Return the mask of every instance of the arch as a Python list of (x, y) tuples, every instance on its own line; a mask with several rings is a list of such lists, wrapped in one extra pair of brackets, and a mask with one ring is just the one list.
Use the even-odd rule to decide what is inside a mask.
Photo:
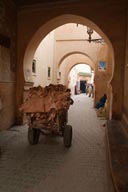
[[(69, 53), (67, 56), (68, 57), (64, 57), (60, 65), (59, 64), (59, 68), (58, 71), (61, 72), (61, 83), (63, 83), (67, 85), (67, 81), (68, 81), (66, 77), (67, 74), (69, 74), (69, 71), (76, 65), (82, 63), (84, 63), (90, 66), (92, 70), (95, 70), (95, 65), (91, 59), (87, 55), (82, 53), (80, 54), (79, 52), (78, 56), (79, 54), (79, 58), (77, 59), (75, 52), (74, 55), (72, 52), (71, 56)], [(80, 57), (81, 54), (82, 57)]]
[[(76, 63), (73, 63), (65, 67), (66, 70), (64, 70), (66, 71), (62, 70), (63, 71), (65, 72), (62, 72), (65, 74), (62, 74), (62, 78), (63, 77), (61, 81), (62, 84), (68, 85), (68, 79), (65, 77), (68, 76), (72, 68), (81, 63), (81, 62), (74, 62)], [(82, 61), (82, 65), (83, 64), (90, 66), (91, 69), (91, 67), (89, 63), (87, 63), (83, 62)], [(61, 71), (61, 68), (60, 70)]]
[[(93, 83), (94, 77), (93, 73), (91, 72), (91, 68), (89, 64), (85, 63), (77, 63), (76, 64), (71, 67), (71, 68), (67, 70), (68, 79), (67, 80), (66, 85), (70, 88), (71, 92), (72, 95), (76, 94), (80, 94), (80, 84), (81, 80), (85, 82), (84, 85), (88, 83)], [(79, 73), (80, 72), (86, 72), (84, 73), (88, 72), (86, 73), (90, 72), (88, 73), (93, 74), (89, 77), (90, 76), (81, 76), (80, 78)], [(82, 66), (82, 68), (76, 67), (80, 65), (79, 64), (83, 65)], [(84, 88), (85, 93), (84, 91), (85, 94), (86, 92), (86, 85)], [(89, 71), (87, 72), (87, 70), (86, 66), (88, 66)], [(85, 69), (84, 71), (84, 67), (85, 65)]]
[(107, 43), (111, 50), (113, 57), (113, 72), (114, 70), (114, 53), (112, 45), (109, 39), (108, 38), (100, 28), (93, 22), (84, 17), (78, 16), (80, 15), (65, 14), (63, 15), (61, 15), (50, 20), (46, 23), (41, 26), (36, 32), (33, 36), (29, 43), (28, 44), (25, 51), (24, 55), (23, 66), (28, 65), (31, 63), (35, 52), (39, 44), (46, 35), (51, 31), (58, 27), (67, 23), (76, 23), (88, 26), (91, 28), (92, 28), (103, 37), (106, 43)]
[[(41, 26), (36, 32), (33, 36), (28, 44), (24, 53), (23, 66), (23, 67), (28, 65), (32, 63), (32, 60), (35, 52), (39, 44), (48, 33), (56, 28), (61, 26), (62, 25), (69, 23), (76, 23), (88, 26), (89, 27), (94, 29), (105, 41), (109, 47), (112, 57), (112, 73), (111, 77), (109, 81), (109, 85), (110, 84), (113, 76), (114, 70), (114, 51), (111, 43), (107, 36), (104, 33), (95, 23), (91, 21), (84, 17), (78, 16), (80, 15), (65, 14), (63, 15), (61, 15), (50, 20), (46, 23)], [(71, 52), (63, 56), (59, 62), (59, 65), (61, 65), (61, 64), (67, 56), (79, 53), (88, 57), (88, 58), (90, 57), (86, 54), (82, 52)], [(90, 58), (91, 61), (94, 61), (92, 60), (94, 59)]]
[[(67, 72), (68, 77), (72, 69), (76, 66), (80, 64), (87, 65), (89, 66), (91, 70), (92, 70), (92, 69), (89, 63), (83, 63), (77, 62), (79, 63), (76, 63), (69, 68), (68, 67), (66, 74)], [(68, 84), (68, 82), (65, 83)]]
[(79, 63), (74, 63), (76, 64), (72, 65), (72, 67), (68, 69), (68, 73), (72, 70), (73, 66), (74, 68), (75, 66), (80, 64), (87, 65), (92, 69), (90, 65), (91, 64), (85, 63), (77, 62)]
[[(64, 55), (64, 56), (61, 60), (61, 62), (59, 64), (59, 68), (61, 68), (61, 64), (62, 66), (65, 61), (66, 60), (67, 60), (71, 58), (75, 57), (74, 62), (72, 58), (72, 62), (71, 60), (72, 64), (71, 63), (72, 66), (76, 64), (81, 62), (85, 63), (89, 63), (87, 64), (91, 66), (90, 67), (94, 70), (95, 66), (94, 67), (94, 62), (93, 61), (87, 54), (79, 52), (71, 52), (71, 53)], [(77, 56), (79, 56), (79, 59), (77, 59)]]
[(87, 54), (79, 51), (77, 52), (71, 52), (67, 54), (64, 55), (59, 62), (58, 66), (60, 66), (66, 57), (76, 54), (80, 54), (85, 56), (93, 63), (94, 63), (93, 59)]

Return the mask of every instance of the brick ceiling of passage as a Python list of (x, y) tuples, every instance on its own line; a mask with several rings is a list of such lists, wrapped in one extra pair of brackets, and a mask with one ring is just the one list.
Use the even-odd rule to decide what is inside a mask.
[[(105, 2), (102, 0), (13, 0), (17, 6), (27, 6), (39, 4), (61, 4), (65, 3), (63, 4), (74, 3), (80, 3), (80, 2), (92, 4), (93, 3), (98, 3), (102, 4)], [(116, 4), (121, 3), (121, 4), (126, 2), (128, 0), (107, 0), (107, 3), (111, 3), (114, 4), (112, 3)]]

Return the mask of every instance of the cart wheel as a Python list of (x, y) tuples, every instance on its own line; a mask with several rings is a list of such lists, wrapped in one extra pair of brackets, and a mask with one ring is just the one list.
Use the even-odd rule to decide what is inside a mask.
[(72, 126), (68, 125), (66, 125), (64, 129), (64, 146), (66, 147), (70, 147), (71, 146), (72, 138)]
[(40, 134), (40, 130), (35, 128), (28, 128), (28, 140), (31, 145), (39, 144), (38, 143)]

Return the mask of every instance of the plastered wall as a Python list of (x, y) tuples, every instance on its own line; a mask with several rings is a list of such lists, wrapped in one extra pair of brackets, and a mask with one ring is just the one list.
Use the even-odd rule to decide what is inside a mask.
[[(33, 86), (39, 86), (39, 85), (44, 87), (44, 86), (48, 85), (53, 82), (54, 70), (53, 72), (54, 64), (54, 48), (55, 44), (54, 35), (54, 31), (50, 33), (41, 41), (41, 42), (37, 48), (37, 49), (33, 57), (33, 58), (35, 61), (35, 72), (33, 72), (32, 67), (32, 62), (31, 62), (26, 65), (24, 65), (24, 73), (25, 81), (28, 82), (33, 82)], [(48, 71), (49, 69), (49, 73)], [(28, 72), (30, 73), (27, 73)]]
[(8, 129), (9, 128), (14, 124), (15, 124), (15, 102), (16, 98), (15, 81), (16, 61), (16, 22), (13, 22), (17, 20), (16, 13), (16, 8), (12, 2), (10, 1), (4, 1), (0, 0), (0, 34), (1, 38), (0, 51), (0, 123), (0, 130)]
[[(125, 74), (124, 79), (124, 90), (123, 105), (123, 120), (124, 122), (127, 126), (128, 128), (128, 23), (127, 21), (126, 23), (126, 48), (125, 57), (124, 72), (124, 76)], [(128, 22), (128, 9), (126, 13), (127, 17), (127, 20)]]

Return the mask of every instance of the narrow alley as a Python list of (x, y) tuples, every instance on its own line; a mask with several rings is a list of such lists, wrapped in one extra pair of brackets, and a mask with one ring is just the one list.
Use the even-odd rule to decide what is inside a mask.
[(109, 167), (109, 162), (107, 152), (105, 130), (105, 126), (102, 125), (106, 122), (97, 117), (95, 109), (93, 107), (93, 99), (84, 94), (73, 96), (74, 104), (70, 108), (68, 115), (68, 124), (72, 125), (73, 129), (73, 135), (72, 144), (71, 148), (65, 148), (63, 145), (63, 138), (58, 136), (57, 137), (45, 136), (41, 135), (39, 143), (36, 145), (29, 145), (27, 138), (27, 126), (17, 126), (13, 127), (9, 130), (3, 131), (0, 132), (0, 144), (2, 152), (0, 159), (0, 192), (114, 192), (111, 175)]

